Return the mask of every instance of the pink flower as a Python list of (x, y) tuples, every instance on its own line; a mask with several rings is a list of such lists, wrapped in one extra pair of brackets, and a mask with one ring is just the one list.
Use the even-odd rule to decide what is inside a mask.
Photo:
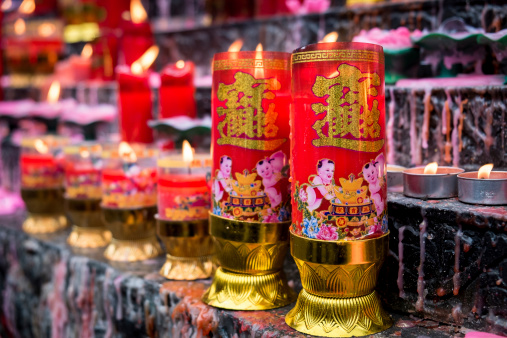
[(338, 235), (336, 231), (336, 228), (331, 226), (322, 225), (316, 237), (321, 240), (336, 240), (338, 239)]
[(277, 215), (273, 213), (271, 213), (269, 214), (263, 218), (263, 222), (266, 223), (275, 223), (279, 222)]
[(302, 187), (299, 192), (299, 196), (302, 202), (307, 202), (308, 198), (308, 196), (306, 192)]

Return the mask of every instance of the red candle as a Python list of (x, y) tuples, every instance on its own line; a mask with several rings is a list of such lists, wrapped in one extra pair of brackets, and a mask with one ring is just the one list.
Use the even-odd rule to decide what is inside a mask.
[(183, 221), (207, 219), (210, 208), (210, 188), (208, 184), (210, 172), (211, 163), (209, 155), (194, 156), (189, 143), (185, 140), (184, 145), (183, 154), (175, 155), (163, 158), (158, 161), (159, 174), (158, 187), (158, 210), (160, 219), (172, 221)]
[(192, 118), (196, 117), (195, 89), (193, 81), (194, 75), (194, 64), (191, 62), (185, 62), (181, 60), (174, 64), (170, 64), (164, 68), (161, 74), (161, 85), (159, 93), (160, 105), (160, 118), (166, 118), (178, 116), (188, 116)]
[(21, 177), (21, 187), (27, 189), (58, 188), (63, 187), (63, 164), (62, 160), (59, 156), (61, 147), (66, 141), (62, 139), (50, 137), (43, 137), (35, 139), (23, 139), (21, 143), (22, 147), (22, 153), (20, 157)]
[(102, 206), (109, 208), (136, 208), (154, 206), (157, 202), (157, 179), (156, 158), (157, 154), (155, 150), (147, 148), (140, 144), (130, 147), (127, 143), (122, 142), (119, 148), (103, 152), (104, 168), (102, 171)]
[(212, 191), (213, 213), (218, 216), (240, 220), (267, 222), (281, 222), (290, 220), (290, 195), (288, 178), (289, 138), (290, 77), (289, 53), (254, 51), (256, 52), (228, 52), (215, 54), (213, 65), (212, 108), (212, 134), (213, 178)]
[(76, 199), (101, 199), (102, 192), (101, 189), (101, 170), (102, 166), (101, 153), (102, 149), (100, 145), (95, 143), (87, 143), (79, 145), (64, 147), (65, 159), (65, 181), (66, 197)]
[(121, 137), (122, 141), (133, 143), (153, 143), (153, 132), (147, 123), (152, 117), (152, 94), (149, 82), (149, 72), (144, 72), (140, 74), (135, 74), (125, 67), (119, 67), (117, 72), (119, 87), (119, 118)]
[(292, 76), (293, 109), (291, 113), (291, 170), (293, 202), (293, 233), (306, 237), (323, 240), (349, 240), (371, 238), (387, 232), (385, 157), (384, 153), (385, 133), (384, 60), (382, 46), (362, 43), (319, 43), (300, 48), (292, 54)]
[(148, 48), (154, 44), (154, 40), (150, 24), (147, 20), (147, 15), (142, 5), (140, 0), (131, 0), (131, 6), (130, 11), (131, 17), (131, 21), (123, 21), (120, 27), (123, 32), (121, 41), (120, 52), (124, 60), (124, 64), (130, 66), (134, 62), (141, 57), (141, 56)]

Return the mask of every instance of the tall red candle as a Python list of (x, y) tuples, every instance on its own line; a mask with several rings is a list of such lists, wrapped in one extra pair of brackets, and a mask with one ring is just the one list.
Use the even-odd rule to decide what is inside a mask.
[(160, 118), (166, 118), (178, 116), (187, 116), (193, 118), (197, 117), (196, 116), (195, 87), (193, 82), (194, 76), (194, 64), (191, 62), (178, 61), (177, 63), (167, 65), (161, 73), (161, 85), (159, 93), (160, 107), (159, 114)]
[(292, 54), (292, 77), (293, 109), (291, 113), (291, 169), (293, 200), (293, 233), (310, 238), (325, 240), (355, 240), (375, 237), (387, 232), (386, 188), (384, 144), (385, 136), (384, 60), (382, 46), (363, 43), (321, 43), (302, 47)]
[(148, 120), (152, 119), (152, 93), (149, 84), (149, 72), (144, 72), (140, 74), (133, 74), (129, 68), (125, 67), (119, 67), (117, 72), (119, 87), (119, 115), (121, 140), (130, 143), (153, 143), (153, 130), (147, 125)]
[(215, 54), (213, 64), (212, 109), (212, 140), (213, 174), (212, 193), (213, 213), (219, 216), (241, 220), (268, 222), (281, 222), (290, 220), (290, 195), (288, 178), (289, 140), (290, 73), (289, 54), (278, 52), (227, 52)]
[(140, 1), (141, 0), (131, 0), (131, 11), (130, 9), (131, 20), (126, 20), (121, 23), (120, 28), (123, 32), (120, 44), (120, 58), (123, 58), (125, 64), (129, 66), (138, 59), (148, 48), (154, 44), (153, 34), (150, 23), (147, 20), (147, 15)]

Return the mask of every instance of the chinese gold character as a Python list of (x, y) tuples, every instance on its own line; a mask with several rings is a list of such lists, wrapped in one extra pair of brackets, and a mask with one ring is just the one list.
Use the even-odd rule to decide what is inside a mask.
[(377, 73), (362, 73), (357, 67), (342, 63), (338, 68), (338, 76), (329, 78), (318, 75), (312, 89), (313, 93), (318, 97), (326, 97), (327, 106), (321, 103), (312, 103), (312, 109), (317, 115), (327, 112), (323, 118), (316, 121), (312, 127), (316, 131), (319, 138), (312, 141), (315, 146), (334, 146), (354, 150), (376, 152), (383, 146), (383, 140), (372, 141), (344, 138), (348, 136), (358, 139), (379, 138), (381, 129), (379, 123), (380, 113), (377, 99), (373, 99), (371, 109), (368, 104), (368, 96), (378, 96), (377, 87), (381, 86), (380, 79)]
[(276, 96), (274, 90), (280, 89), (281, 85), (279, 81), (275, 79), (257, 79), (248, 73), (238, 72), (234, 75), (235, 82), (231, 84), (220, 83), (217, 93), (217, 96), (220, 101), (225, 101), (226, 108), (222, 107), (217, 107), (217, 113), (219, 117), (226, 116), (218, 124), (218, 130), (221, 137), (216, 141), (220, 145), (227, 144), (244, 147), (249, 149), (268, 150), (273, 150), (286, 141), (286, 139), (262, 140), (257, 139), (263, 137), (268, 138), (272, 138), (276, 137), (278, 130), (276, 123), (278, 114), (275, 110), (275, 103), (269, 103), (267, 111), (265, 113), (261, 103), (264, 99), (273, 100)]

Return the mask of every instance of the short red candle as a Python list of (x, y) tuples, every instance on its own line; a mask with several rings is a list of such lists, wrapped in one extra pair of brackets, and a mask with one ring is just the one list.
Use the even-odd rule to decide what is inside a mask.
[(182, 161), (181, 156), (176, 155), (171, 157), (163, 158), (158, 161), (159, 172), (158, 189), (158, 204), (159, 218), (171, 221), (183, 221), (207, 219), (210, 208), (210, 191), (208, 183), (210, 172), (210, 160), (203, 157), (199, 157), (188, 163)]
[(288, 178), (289, 147), (289, 137), (290, 77), (289, 54), (278, 52), (227, 52), (215, 54), (213, 64), (212, 107), (212, 136), (213, 178), (212, 191), (213, 213), (218, 216), (240, 220), (272, 223), (290, 221), (290, 194)]
[(293, 203), (293, 233), (309, 238), (324, 240), (351, 240), (378, 237), (387, 231), (387, 212), (384, 144), (385, 138), (384, 56), (381, 46), (362, 43), (321, 43), (302, 47), (292, 54), (292, 76), (293, 109), (291, 113), (291, 168)]
[(155, 206), (157, 201), (157, 177), (156, 160), (157, 152), (151, 148), (147, 148), (140, 144), (131, 144), (136, 157), (135, 160), (126, 160), (120, 156), (118, 149), (112, 149), (103, 151), (102, 157), (104, 161), (104, 168), (102, 171), (102, 206), (109, 208), (135, 208)]
[(95, 143), (85, 143), (80, 145), (69, 146), (64, 148), (65, 158), (65, 181), (66, 197), (76, 199), (101, 199), (102, 192), (101, 189), (101, 172), (102, 166), (101, 153), (102, 147)]
[(194, 75), (194, 63), (179, 61), (175, 64), (170, 64), (165, 67), (161, 73), (161, 84), (159, 92), (160, 108), (159, 114), (160, 118), (166, 118), (178, 116), (188, 116), (192, 118), (196, 118), (195, 88), (193, 83)]
[(147, 123), (152, 117), (152, 93), (149, 84), (149, 71), (138, 75), (131, 72), (129, 68), (125, 67), (118, 67), (119, 99), (119, 113), (121, 140), (130, 143), (153, 143), (153, 132)]

